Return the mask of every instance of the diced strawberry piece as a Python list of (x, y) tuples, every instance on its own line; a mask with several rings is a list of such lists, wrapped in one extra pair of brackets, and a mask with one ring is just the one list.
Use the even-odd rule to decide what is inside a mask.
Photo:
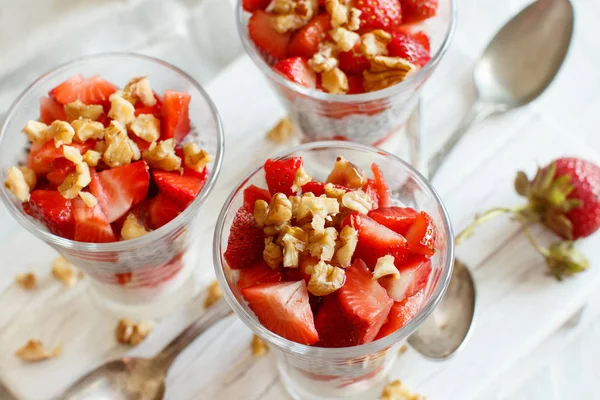
[(128, 136), (138, 147), (140, 150), (142, 152), (146, 150), (150, 147), (151, 143), (147, 142), (147, 141), (142, 139), (136, 135), (132, 133), (131, 132)]
[(409, 228), (415, 221), (419, 213), (412, 208), (406, 207), (380, 207), (369, 212), (368, 216), (377, 222), (402, 235), (405, 235)]
[(354, 5), (362, 12), (360, 16), (362, 29), (371, 28), (375, 29), (382, 28), (388, 28), (392, 26), (400, 25), (402, 17), (402, 12), (399, 0), (360, 0)]
[(57, 190), (33, 190), (30, 195), (30, 199), (27, 208), (28, 214), (41, 221), (47, 226), (49, 231), (54, 234), (69, 239), (73, 239), (75, 230), (72, 205), (72, 201), (64, 198)]
[(262, 261), (252, 267), (240, 270), (237, 282), (238, 289), (240, 290), (260, 284), (281, 282), (282, 278), (281, 268), (272, 269), (263, 261)]
[(262, 10), (257, 10), (251, 17), (248, 23), (248, 30), (249, 36), (254, 43), (260, 53), (265, 57), (267, 62), (271, 64), (286, 57), (291, 36), (290, 33), (281, 34), (274, 29), (271, 24), (271, 20), (272, 14)]
[(389, 296), (395, 301), (401, 301), (413, 295), (426, 287), (432, 270), (431, 261), (425, 257), (421, 256), (412, 256), (400, 265), (396, 264), (400, 272), (400, 279), (395, 279), (391, 276), (385, 276), (379, 280), (381, 284), (387, 291)]
[(354, 74), (363, 76), (362, 75), (363, 72), (370, 67), (370, 61), (365, 57), (359, 53), (358, 54), (355, 50), (351, 50), (346, 52), (340, 52), (338, 55), (339, 64), (339, 68), (347, 74), (353, 75)]
[(280, 160), (274, 160), (268, 159), (264, 165), (265, 176), (269, 190), (272, 195), (279, 192), (288, 196), (294, 194), (291, 188), (293, 184), (296, 172), (303, 164), (303, 159), (300, 157), (291, 157), (291, 158)]
[(361, 94), (365, 93), (364, 84), (364, 80), (362, 75), (347, 75), (349, 88), (348, 92), (346, 94), (350, 95), (355, 94)]
[(362, 260), (356, 260), (351, 267), (346, 269), (346, 282), (342, 287), (332, 294), (326, 296), (315, 318), (315, 324), (319, 337), (318, 347), (349, 347), (364, 344), (373, 341), (386, 319), (393, 304), (386, 292), (377, 281), (372, 279), (372, 274)]
[(437, 234), (437, 229), (433, 220), (428, 214), (422, 211), (416, 218), (415, 221), (408, 230), (405, 236), (411, 252), (430, 257), (435, 253)]
[(131, 164), (105, 170), (99, 173), (91, 172), (92, 180), (90, 184), (90, 191), (97, 198), (99, 205), (105, 214), (109, 223), (113, 222), (125, 215), (131, 208), (145, 199), (148, 192), (149, 184), (149, 177), (148, 166), (145, 161), (138, 161)]
[(242, 2), (242, 6), (244, 10), (249, 12), (253, 12), (257, 10), (264, 10), (270, 4), (271, 0), (243, 0)]
[(302, 259), (298, 268), (283, 268), (283, 279), (286, 281), (295, 281), (304, 280), (307, 286), (311, 278), (311, 274), (307, 273), (307, 267), (315, 265), (319, 262), (316, 258), (310, 257), (306, 257)]
[[(49, 172), (53, 169), (53, 162), (58, 159), (64, 158), (64, 152), (62, 145), (57, 148), (53, 140), (41, 145), (32, 144), (28, 157), (28, 167), (34, 170), (38, 174), (45, 174)], [(69, 145), (78, 149), (82, 155), (88, 150), (93, 148), (95, 144), (95, 140), (90, 140), (83, 143), (72, 143)]]
[(155, 106), (148, 106), (144, 105), (141, 101), (136, 102), (135, 107), (135, 116), (138, 116), (142, 114), (152, 114), (158, 118), (161, 114), (162, 105), (162, 101), (160, 97), (154, 92), (154, 97), (156, 100)]
[[(303, 193), (313, 193), (317, 198), (325, 193), (325, 183), (317, 181), (311, 181), (306, 184), (301, 188)], [(333, 184), (334, 187), (338, 189), (342, 189), (346, 191), (352, 191), (353, 189), (348, 188), (344, 186), (336, 184)]]
[(284, 59), (276, 63), (273, 67), (274, 70), (291, 81), (308, 88), (315, 88), (317, 80), (316, 74), (308, 65), (307, 59), (298, 57)]
[(52, 164), (52, 170), (46, 174), (46, 179), (53, 187), (57, 187), (61, 185), (65, 179), (70, 173), (74, 172), (76, 167), (74, 163), (70, 161), (65, 158), (57, 158)]
[(50, 91), (48, 94), (58, 102), (64, 105), (74, 101), (79, 100), (88, 105), (98, 104), (103, 105), (107, 104), (109, 99), (110, 95), (116, 91), (118, 87), (98, 76), (94, 76), (88, 79), (84, 79), (81, 75), (75, 75), (59, 85)]
[(418, 314), (422, 307), (424, 299), (424, 292), (421, 291), (400, 302), (395, 302), (391, 309), (386, 321), (377, 334), (376, 340), (385, 337), (403, 327)]
[(411, 32), (405, 29), (399, 29), (392, 32), (392, 39), (388, 45), (389, 55), (395, 57), (401, 57), (420, 67), (424, 66), (426, 64), (431, 60), (430, 47), (430, 42), (428, 36), (421, 31)]
[(161, 122), (161, 139), (166, 140), (174, 137), (177, 143), (181, 142), (190, 131), (189, 106), (191, 98), (190, 94), (182, 92), (178, 92), (171, 90), (166, 90), (164, 93), (164, 101), (162, 107), (162, 114), (163, 118)]
[(290, 282), (263, 284), (243, 289), (242, 294), (262, 325), (274, 333), (291, 341), (307, 345), (315, 344), (320, 339), (315, 328), (313, 313), (310, 306), (308, 292), (304, 281)]
[(290, 42), (288, 49), (289, 56), (293, 56), (302, 57), (306, 59), (312, 58), (319, 48), (319, 44), (327, 38), (329, 30), (331, 29), (330, 16), (325, 13), (315, 17), (305, 26), (295, 33)]
[(344, 226), (349, 225), (355, 228), (358, 232), (358, 242), (356, 250), (354, 254), (355, 258), (362, 258), (372, 270), (375, 266), (378, 259), (386, 255), (392, 255), (397, 263), (406, 259), (409, 253), (408, 244), (407, 240), (401, 235), (378, 223), (367, 216), (356, 213), (352, 213), (346, 217), (343, 223)]
[(40, 100), (40, 121), (48, 125), (49, 125), (56, 120), (66, 120), (66, 114), (63, 105), (58, 102), (52, 98), (46, 97), (41, 97)]
[(227, 248), (223, 256), (231, 269), (241, 269), (248, 268), (263, 260), (264, 243), (265, 235), (263, 231), (256, 226), (253, 213), (245, 207), (240, 207), (237, 212), (233, 220), (229, 235)]
[(148, 210), (148, 223), (153, 229), (157, 229), (165, 225), (177, 217), (183, 210), (180, 206), (167, 196), (161, 193), (160, 193), (149, 201)]
[(159, 170), (153, 170), (152, 173), (154, 180), (160, 192), (171, 198), (183, 208), (187, 207), (196, 197), (200, 192), (205, 182), (198, 178), (190, 176), (182, 175), (178, 172), (170, 172)]
[(421, 21), (432, 17), (436, 15), (437, 10), (438, 6), (438, 0), (400, 0), (403, 16), (403, 23), (412, 23)]
[(384, 178), (383, 173), (377, 164), (373, 163), (371, 167), (374, 177), (375, 186), (377, 190), (378, 196), (378, 207), (388, 207), (392, 206), (390, 192), (386, 182)]
[(257, 200), (263, 200), (270, 204), (271, 199), (271, 195), (268, 190), (258, 187), (254, 185), (250, 185), (245, 189), (243, 194), (244, 198), (244, 205), (248, 207), (252, 212), (254, 209), (254, 205)]
[(82, 199), (77, 198), (72, 201), (73, 207), (73, 214), (75, 221), (75, 240), (80, 242), (99, 243), (116, 242), (117, 238), (114, 233), (111, 226), (106, 217), (99, 204), (93, 207), (88, 207)]

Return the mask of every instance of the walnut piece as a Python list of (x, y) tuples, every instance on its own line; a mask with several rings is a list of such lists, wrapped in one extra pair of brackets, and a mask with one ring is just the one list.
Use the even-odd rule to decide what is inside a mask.
[(122, 227), (121, 232), (121, 237), (125, 240), (129, 240), (137, 238), (145, 235), (149, 233), (145, 228), (139, 221), (136, 215), (132, 213), (129, 213)]
[(29, 201), (30, 197), (30, 192), (36, 185), (31, 186), (28, 182), (28, 178), (31, 184), (37, 182), (32, 182), (31, 175), (27, 172), (25, 173), (20, 169), (16, 167), (11, 167), (6, 170), (7, 179), (4, 182), (4, 186), (18, 198), (21, 202), (25, 202)]
[(56, 148), (58, 148), (64, 144), (71, 144), (73, 140), (75, 133), (74, 129), (68, 122), (56, 120), (50, 125), (49, 130), (52, 134)]
[(106, 149), (104, 150), (102, 159), (106, 165), (113, 168), (130, 164), (134, 156), (134, 153), (131, 147), (129, 138), (126, 130), (122, 123), (115, 121), (111, 121), (109, 127), (105, 129), (105, 135)]
[(219, 300), (223, 295), (223, 293), (220, 286), (219, 285), (218, 281), (214, 280), (208, 288), (207, 291), (207, 297), (205, 298), (204, 307), (207, 308), (211, 306)]
[(17, 350), (15, 354), (19, 358), (23, 361), (28, 362), (38, 362), (57, 357), (61, 354), (61, 347), (59, 346), (54, 347), (52, 350), (47, 350), (41, 341), (37, 340), (29, 340), (25, 345)]
[(273, 10), (275, 14), (271, 19), (271, 25), (278, 33), (284, 33), (296, 30), (308, 24), (318, 9), (318, 4), (317, 0), (277, 0)]
[(153, 92), (148, 77), (135, 77), (130, 80), (124, 89), (124, 93), (123, 97), (134, 105), (138, 100), (142, 102), (145, 106), (150, 107), (154, 106), (156, 103), (156, 99)]
[(357, 166), (340, 156), (336, 158), (333, 170), (329, 175), (326, 181), (335, 184), (351, 188), (358, 189), (362, 188), (367, 182), (367, 178), (364, 172)]
[(341, 27), (337, 27), (330, 30), (329, 35), (337, 45), (338, 49), (343, 52), (351, 51), (355, 46), (361, 39), (360, 35), (345, 28)]
[(347, 267), (351, 265), (352, 256), (354, 255), (358, 241), (358, 233), (353, 227), (349, 226), (345, 226), (340, 232), (339, 237), (341, 243), (341, 247), (339, 247), (335, 255), (336, 259), (338, 263), (341, 267)]
[(311, 222), (310, 225), (310, 229), (317, 233), (324, 233), (325, 229), (325, 225), (326, 221), (324, 217), (318, 214), (313, 217)]
[(16, 281), (23, 289), (28, 290), (32, 290), (36, 288), (37, 284), (37, 279), (35, 274), (30, 272), (28, 273), (22, 273), (17, 275), (16, 277)]
[(267, 139), (276, 143), (282, 144), (287, 142), (291, 138), (295, 131), (295, 127), (293, 123), (289, 117), (284, 117), (272, 128), (267, 132)]
[(143, 321), (136, 323), (127, 319), (121, 319), (118, 323), (115, 332), (116, 339), (119, 343), (132, 346), (136, 346), (142, 342), (152, 330), (154, 325), (149, 321)]
[(75, 133), (74, 139), (77, 141), (82, 143), (90, 139), (104, 139), (104, 126), (101, 122), (94, 121), (91, 119), (75, 119), (71, 124), (74, 129)]
[(184, 165), (198, 172), (203, 171), (206, 166), (211, 162), (211, 157), (208, 152), (202, 149), (195, 143), (185, 143), (183, 146), (184, 161)]
[(349, 17), (350, 11), (347, 1), (339, 0), (325, 0), (325, 6), (326, 10), (330, 17), (330, 21), (333, 28), (339, 27), (349, 23)]
[(388, 384), (384, 389), (381, 396), (381, 400), (427, 400), (424, 396), (416, 394), (411, 393), (406, 387), (399, 379)]
[(355, 211), (361, 214), (367, 214), (373, 207), (372, 201), (370, 196), (366, 193), (361, 190), (346, 192), (342, 197), (341, 202), (344, 207), (352, 211)]
[(57, 279), (63, 282), (64, 286), (71, 287), (77, 283), (78, 279), (78, 272), (75, 266), (68, 261), (63, 256), (56, 258), (52, 265), (52, 275)]
[(328, 216), (338, 214), (340, 209), (338, 201), (335, 199), (324, 197), (314, 197), (313, 193), (305, 194), (300, 198), (296, 217), (298, 221), (308, 217), (312, 217), (319, 215), (324, 218)]
[(79, 197), (83, 200), (87, 207), (92, 208), (93, 208), (98, 204), (98, 200), (97, 199), (94, 195), (89, 192), (85, 192), (81, 191), (79, 193)]
[(345, 272), (343, 269), (329, 265), (323, 261), (321, 261), (313, 266), (310, 270), (311, 277), (307, 286), (309, 292), (316, 296), (324, 296), (332, 293), (342, 287), (345, 281)]
[(129, 139), (129, 145), (133, 153), (132, 158), (133, 161), (136, 161), (141, 159), (141, 152), (139, 147), (136, 142), (135, 142), (131, 139)]
[(405, 344), (403, 345), (399, 348), (398, 353), (399, 356), (404, 354), (408, 350), (408, 346)]
[(50, 130), (48, 126), (42, 122), (30, 120), (26, 124), (22, 131), (28, 138), (32, 143), (39, 144), (44, 144), (53, 138), (54, 132)]
[(132, 103), (123, 98), (123, 92), (117, 91), (110, 96), (110, 100), (111, 106), (107, 116), (124, 125), (131, 123), (135, 118), (135, 109)]
[(314, 231), (310, 236), (308, 249), (311, 255), (312, 256), (323, 261), (331, 261), (334, 255), (336, 246), (336, 240), (338, 236), (337, 230), (333, 227), (327, 227), (322, 232)]
[(293, 184), (291, 188), (292, 191), (295, 192), (301, 189), (301, 187), (308, 183), (312, 180), (312, 177), (307, 173), (303, 166), (297, 169), (295, 173), (294, 178)]
[(162, 140), (164, 141), (155, 142), (146, 150), (142, 154), (142, 158), (147, 162), (150, 167), (167, 171), (180, 170), (182, 159), (175, 154), (175, 146), (176, 144), (174, 139)]
[[(293, 233), (286, 233), (281, 237), (281, 242), (283, 246), (283, 266), (289, 268), (297, 268), (299, 265), (299, 258), (300, 254), (306, 249), (307, 243), (307, 235), (303, 232), (301, 228), (294, 227), (295, 232)], [(294, 234), (294, 233), (299, 231), (305, 235)]]
[(387, 55), (388, 51), (387, 47), (392, 38), (391, 34), (383, 30), (379, 29), (362, 35), (361, 39), (361, 43), (359, 47), (360, 52), (366, 57), (370, 59), (376, 56)]
[(265, 355), (268, 350), (268, 347), (265, 342), (261, 340), (258, 336), (254, 335), (253, 336), (251, 344), (252, 354), (256, 357), (261, 357)]
[(342, 197), (346, 192), (346, 190), (341, 188), (338, 188), (333, 184), (329, 182), (325, 184), (324, 188), (324, 192), (327, 197), (332, 198), (341, 199)]
[(386, 256), (378, 258), (375, 268), (372, 275), (372, 279), (376, 280), (384, 276), (392, 275), (395, 279), (400, 279), (400, 274), (399, 270), (395, 266), (394, 261), (395, 261), (394, 257), (390, 255), (386, 255)]
[(369, 69), (363, 72), (365, 90), (369, 92), (381, 90), (401, 82), (410, 74), (417, 69), (415, 65), (399, 57), (376, 56), (371, 60), (371, 64)]
[(330, 71), (337, 67), (339, 63), (336, 57), (337, 53), (337, 46), (332, 42), (326, 41), (319, 44), (318, 50), (308, 62), (310, 68), (317, 73), (321, 73), (325, 72)]
[(266, 225), (268, 212), (269, 212), (269, 205), (266, 201), (262, 200), (257, 200), (254, 205), (254, 211), (253, 213), (255, 221), (258, 227), (262, 228)]
[(361, 25), (361, 21), (360, 17), (362, 13), (362, 11), (354, 7), (350, 9), (350, 10), (348, 18), (348, 22), (345, 26), (345, 28), (351, 31), (357, 31), (359, 30)]
[(64, 109), (66, 116), (68, 122), (72, 122), (80, 118), (95, 121), (104, 113), (102, 105), (87, 105), (80, 100), (75, 101), (64, 105)]
[(281, 247), (273, 242), (273, 237), (266, 237), (265, 240), (265, 248), (263, 252), (263, 257), (268, 266), (274, 269), (280, 266), (283, 262), (283, 251)]
[(78, 164), (77, 163), (75, 171), (69, 174), (58, 188), (58, 190), (63, 197), (67, 199), (73, 199), (78, 196), (80, 191), (88, 185), (91, 181), (91, 177), (89, 167), (86, 163), (82, 162)]
[(88, 166), (92, 167), (96, 167), (101, 159), (103, 155), (99, 152), (92, 150), (87, 150), (85, 154), (83, 156), (83, 161), (88, 164)]
[(276, 193), (271, 200), (271, 202), (268, 209), (268, 213), (266, 219), (266, 224), (273, 226), (279, 226), (286, 223), (290, 221), (292, 217), (292, 205), (289, 199), (284, 194), (280, 193)]
[(322, 86), (328, 93), (335, 94), (344, 94), (349, 91), (349, 86), (348, 79), (345, 73), (340, 69), (336, 67), (328, 71), (323, 72), (321, 76), (322, 78)]
[(151, 114), (142, 114), (138, 116), (130, 123), (129, 128), (135, 135), (145, 141), (150, 143), (154, 142), (159, 139), (160, 135), (160, 120)]

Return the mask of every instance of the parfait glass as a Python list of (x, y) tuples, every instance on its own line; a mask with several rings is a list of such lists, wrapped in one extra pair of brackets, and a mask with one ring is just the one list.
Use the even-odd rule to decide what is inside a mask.
[(273, 158), (282, 159), (299, 156), (303, 157), (305, 168), (315, 179), (324, 181), (333, 166), (336, 157), (341, 156), (367, 171), (373, 162), (379, 165), (390, 188), (394, 205), (410, 206), (427, 212), (433, 219), (438, 228), (436, 252), (432, 259), (432, 272), (425, 290), (425, 299), (418, 314), (408, 323), (396, 332), (374, 342), (349, 348), (322, 348), (299, 344), (283, 338), (262, 326), (244, 300), (236, 284), (239, 273), (229, 267), (223, 255), (226, 249), (230, 228), (237, 210), (243, 203), (243, 190), (251, 185), (265, 186), (265, 176), (262, 166), (255, 169), (235, 188), (225, 203), (218, 220), (215, 232), (214, 247), (215, 271), (227, 301), (241, 320), (272, 349), (281, 379), (289, 394), (295, 399), (310, 400), (320, 400), (341, 398), (361, 400), (378, 399), (387, 380), (389, 372), (398, 357), (398, 351), (409, 335), (417, 329), (434, 309), (442, 297), (450, 281), (454, 256), (453, 236), (448, 215), (438, 195), (428, 181), (410, 165), (393, 155), (373, 147), (342, 141), (323, 141), (303, 144)]
[(50, 233), (43, 224), (25, 213), (22, 205), (4, 186), (0, 186), (0, 197), (12, 216), (26, 229), (38, 238), (55, 249), (70, 262), (83, 270), (90, 278), (91, 291), (98, 304), (121, 315), (137, 318), (157, 318), (165, 315), (190, 298), (196, 290), (192, 274), (194, 269), (201, 266), (193, 247), (198, 230), (195, 223), (200, 209), (214, 186), (221, 167), (224, 146), (222, 125), (214, 105), (202, 87), (186, 73), (167, 63), (151, 57), (127, 53), (110, 53), (84, 57), (65, 64), (43, 75), (30, 85), (16, 100), (11, 107), (0, 131), (0, 180), (4, 183), (7, 167), (26, 164), (28, 145), (27, 137), (20, 132), (28, 120), (38, 119), (41, 100), (53, 88), (70, 77), (79, 74), (88, 77), (99, 75), (122, 88), (134, 76), (147, 76), (157, 94), (169, 89), (190, 93), (191, 97), (189, 112), (192, 129), (186, 140), (195, 142), (212, 155), (213, 160), (208, 166), (209, 171), (205, 186), (192, 203), (172, 221), (162, 227), (136, 239), (111, 243), (86, 243), (70, 240)]
[(285, 106), (290, 116), (297, 126), (303, 142), (323, 140), (345, 140), (380, 147), (399, 155), (406, 160), (414, 159), (411, 153), (410, 139), (406, 133), (406, 125), (408, 120), (419, 101), (419, 95), (423, 86), (434, 71), (448, 49), (454, 32), (456, 20), (456, 0), (440, 0), (437, 15), (411, 28), (422, 30), (430, 36), (432, 60), (402, 82), (382, 90), (357, 95), (331, 94), (297, 85), (274, 71), (271, 64), (263, 57), (250, 38), (248, 32), (248, 21), (251, 14), (244, 11), (239, 0), (237, 7), (237, 21), (239, 33), (246, 52), (270, 82)]

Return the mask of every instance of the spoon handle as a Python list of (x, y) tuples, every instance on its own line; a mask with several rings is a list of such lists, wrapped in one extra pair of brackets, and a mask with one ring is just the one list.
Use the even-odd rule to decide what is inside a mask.
[(440, 167), (461, 139), (469, 130), (473, 124), (482, 120), (496, 111), (496, 108), (492, 105), (477, 100), (461, 121), (459, 125), (453, 133), (433, 157), (429, 160), (428, 167), (429, 179), (433, 179)]
[(186, 328), (175, 338), (158, 354), (153, 358), (159, 362), (163, 368), (168, 369), (177, 356), (193, 341), (216, 323), (228, 316), (233, 312), (224, 298), (222, 298), (215, 303), (195, 322)]

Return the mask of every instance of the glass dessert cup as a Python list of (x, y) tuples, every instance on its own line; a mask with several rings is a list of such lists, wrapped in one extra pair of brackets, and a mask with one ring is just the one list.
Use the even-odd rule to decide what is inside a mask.
[(70, 240), (50, 233), (44, 224), (26, 214), (21, 203), (2, 185), (0, 189), (0, 196), (12, 216), (27, 230), (53, 248), (68, 260), (89, 275), (92, 292), (99, 305), (121, 315), (139, 318), (156, 318), (167, 314), (175, 307), (186, 301), (193, 295), (195, 288), (192, 271), (200, 264), (192, 247), (197, 231), (195, 221), (201, 207), (213, 188), (220, 170), (224, 147), (222, 125), (214, 105), (200, 85), (181, 70), (160, 60), (136, 54), (115, 53), (97, 55), (81, 58), (59, 67), (40, 77), (20, 95), (11, 107), (0, 131), (0, 181), (5, 182), (7, 167), (23, 164), (26, 159), (29, 142), (26, 136), (20, 132), (27, 121), (38, 117), (41, 98), (60, 83), (77, 74), (87, 77), (98, 75), (122, 87), (134, 76), (147, 75), (155, 91), (161, 93), (167, 89), (190, 93), (191, 97), (189, 112), (192, 129), (186, 140), (196, 143), (214, 158), (208, 166), (208, 176), (204, 187), (192, 203), (171, 222), (141, 237), (130, 240), (110, 243), (86, 243)]
[(322, 140), (345, 140), (380, 147), (392, 152), (403, 151), (402, 158), (409, 159), (409, 142), (404, 133), (407, 121), (417, 104), (422, 87), (438, 65), (449, 46), (454, 32), (456, 20), (456, 0), (440, 0), (436, 16), (415, 25), (416, 29), (422, 30), (430, 37), (432, 59), (423, 67), (400, 83), (382, 90), (357, 95), (331, 94), (296, 84), (274, 71), (265, 60), (250, 38), (247, 29), (250, 13), (244, 11), (240, 0), (237, 7), (237, 17), (238, 31), (246, 51), (262, 73), (266, 75), (287, 109), (291, 118), (299, 129), (303, 142)]
[(432, 258), (432, 271), (425, 290), (425, 300), (418, 314), (402, 328), (383, 338), (367, 344), (345, 348), (323, 348), (304, 345), (286, 339), (265, 328), (255, 317), (237, 286), (238, 272), (229, 267), (224, 257), (230, 229), (237, 210), (243, 203), (243, 191), (252, 184), (264, 188), (265, 177), (262, 165), (247, 176), (227, 199), (218, 219), (214, 242), (215, 271), (227, 301), (241, 320), (272, 349), (283, 384), (294, 399), (315, 400), (339, 398), (367, 400), (379, 398), (383, 387), (387, 382), (387, 376), (398, 356), (398, 351), (409, 335), (417, 329), (434, 309), (443, 295), (450, 281), (454, 256), (453, 236), (448, 215), (439, 197), (427, 180), (408, 164), (395, 156), (372, 147), (341, 141), (323, 141), (304, 144), (272, 158), (279, 159), (298, 156), (304, 158), (304, 166), (316, 180), (324, 181), (331, 169), (337, 156), (341, 156), (367, 171), (372, 163), (377, 163), (383, 172), (392, 194), (393, 205), (410, 207), (427, 212), (432, 218), (438, 228), (438, 237), (435, 254)]

